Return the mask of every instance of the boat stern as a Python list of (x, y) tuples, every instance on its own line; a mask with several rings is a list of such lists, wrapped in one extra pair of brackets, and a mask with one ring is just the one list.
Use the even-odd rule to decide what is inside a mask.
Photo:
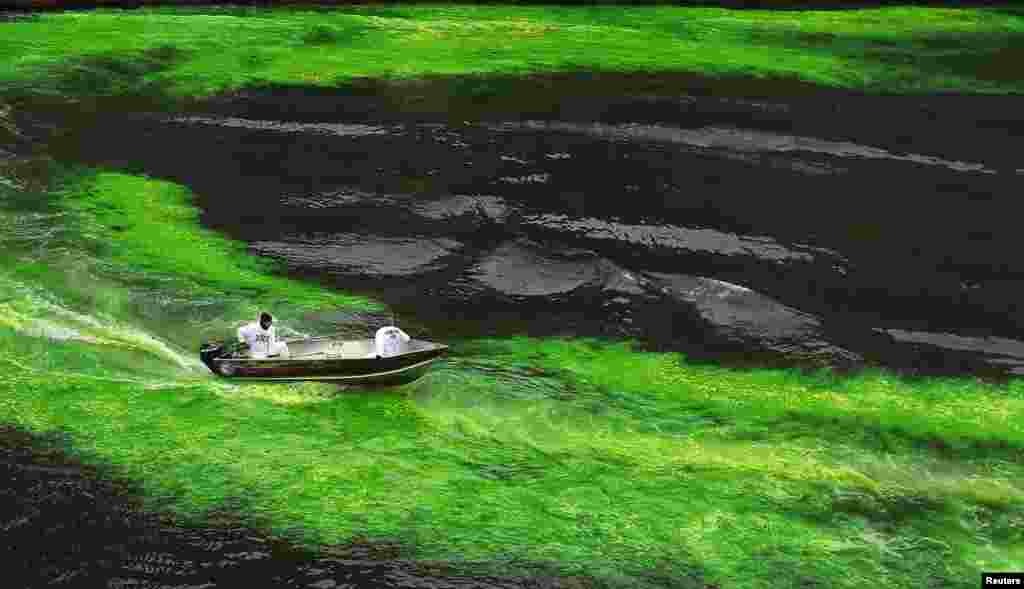
[(215, 364), (214, 360), (226, 354), (225, 346), (221, 343), (215, 342), (209, 342), (203, 344), (200, 348), (200, 359), (210, 370), (216, 374), (220, 374)]

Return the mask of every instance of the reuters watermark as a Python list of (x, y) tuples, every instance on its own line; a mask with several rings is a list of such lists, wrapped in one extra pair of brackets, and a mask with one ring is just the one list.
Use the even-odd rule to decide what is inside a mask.
[(1024, 572), (1004, 572), (994, 573), (986, 572), (981, 574), (981, 589), (1001, 587), (1017, 587), (1024, 589)]

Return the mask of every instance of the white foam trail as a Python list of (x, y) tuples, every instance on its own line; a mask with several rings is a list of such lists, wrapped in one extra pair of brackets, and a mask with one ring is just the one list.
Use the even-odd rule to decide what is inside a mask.
[(29, 337), (41, 337), (56, 340), (77, 340), (97, 344), (129, 347), (148, 351), (173, 362), (183, 369), (191, 372), (203, 370), (201, 362), (181, 353), (159, 339), (136, 328), (118, 321), (111, 317), (80, 313), (64, 307), (39, 290), (11, 281), (4, 280), (5, 286), (18, 295), (14, 303), (0, 303), (0, 322)]

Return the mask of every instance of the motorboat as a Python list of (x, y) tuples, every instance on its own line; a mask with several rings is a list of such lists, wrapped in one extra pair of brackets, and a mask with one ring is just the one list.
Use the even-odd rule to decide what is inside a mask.
[(272, 381), (317, 381), (356, 385), (393, 386), (410, 383), (425, 375), (433, 363), (440, 359), (448, 349), (447, 345), (415, 339), (403, 343), (397, 354), (386, 357), (377, 356), (375, 340), (369, 339), (347, 340), (329, 336), (284, 340), (289, 350), (288, 357), (272, 356), (261, 358), (250, 357), (244, 345), (230, 346), (220, 342), (205, 343), (200, 349), (200, 358), (216, 375), (233, 380)]

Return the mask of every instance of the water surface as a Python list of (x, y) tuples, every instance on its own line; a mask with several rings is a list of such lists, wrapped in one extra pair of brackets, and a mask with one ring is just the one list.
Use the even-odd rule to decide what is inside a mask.
[[(270, 94), (211, 104), (206, 112), (104, 121), (85, 142), (94, 162), (144, 171), (183, 183), (198, 193), (203, 223), (249, 244), (251, 252), (285, 261), (293, 274), (377, 297), (435, 338), (516, 333), (625, 336), (708, 359), (741, 356), (761, 362), (881, 363), (897, 369), (931, 373), (1017, 372), (1024, 358), (1001, 347), (951, 345), (947, 336), (1020, 339), (1022, 275), (1014, 220), (1023, 177), (1003, 153), (990, 149), (1000, 130), (977, 124), (974, 135), (962, 133), (975, 114), (938, 109), (949, 131), (919, 125), (920, 112), (894, 97), (882, 117), (867, 118), (865, 104), (886, 105), (882, 98), (845, 98), (833, 107), (864, 117), (856, 128), (848, 116), (830, 118), (801, 100), (730, 101), (699, 96), (591, 98), (581, 110), (595, 120), (581, 120), (565, 107), (544, 117), (535, 112), (449, 113), (443, 118), (366, 111), (366, 98), (312, 93), (280, 95), (276, 116)], [(694, 279), (721, 281), (741, 288), (714, 297), (672, 287)], [(915, 130), (932, 140), (927, 144), (906, 137)], [(1004, 140), (1017, 128), (1007, 123)]]

